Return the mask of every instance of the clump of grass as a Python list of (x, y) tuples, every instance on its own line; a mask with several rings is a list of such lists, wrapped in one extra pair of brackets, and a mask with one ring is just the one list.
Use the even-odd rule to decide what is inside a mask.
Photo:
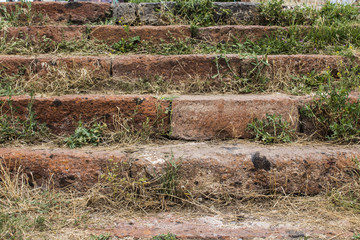
[(127, 207), (135, 209), (166, 209), (168, 205), (171, 205), (175, 203), (180, 203), (186, 192), (179, 184), (179, 175), (180, 165), (171, 157), (165, 161), (165, 166), (158, 170), (159, 171), (149, 172), (146, 177), (133, 175), (132, 176), (128, 175), (131, 170), (131, 164), (127, 162), (116, 162), (111, 159), (109, 161), (108, 168), (105, 173), (101, 176), (100, 183), (93, 189), (90, 191), (101, 192), (98, 194), (89, 194), (92, 196), (88, 203), (95, 206), (106, 201), (108, 205), (115, 207)]
[(360, 28), (355, 26), (347, 25), (334, 25), (330, 26), (324, 25), (320, 25), (316, 26), (306, 28), (295, 26), (289, 27), (288, 30), (281, 30), (259, 39), (255, 41), (248, 40), (243, 43), (235, 43), (240, 51), (245, 53), (260, 54), (300, 54), (298, 53), (307, 54), (319, 54), (342, 55), (350, 57), (354, 56), (353, 51), (360, 46)]
[(16, 116), (16, 110), (12, 103), (11, 94), (7, 101), (0, 102), (0, 144), (11, 142), (16, 140), (20, 140), (25, 142), (32, 143), (39, 141), (43, 141), (43, 138), (48, 136), (49, 132), (47, 127), (43, 124), (39, 124), (35, 119), (35, 114), (33, 110), (33, 101), (34, 101), (33, 97), (28, 105), (28, 113), (24, 120)]
[(352, 101), (349, 97), (349, 89), (343, 87), (339, 88), (331, 87), (321, 87), (311, 103), (302, 108), (301, 113), (305, 119), (310, 120), (313, 126), (314, 136), (320, 139), (341, 142), (360, 142), (360, 99)]
[(17, 38), (13, 39), (8, 39), (6, 30), (4, 30), (4, 37), (0, 38), (0, 50), (1, 54), (13, 54), (30, 55), (36, 53), (41, 54), (52, 53), (50, 54), (71, 53), (80, 53), (90, 55), (107, 54), (114, 53), (115, 50), (110, 45), (106, 44), (102, 41), (96, 40), (90, 40), (86, 38), (86, 36), (82, 39), (72, 40), (68, 40), (64, 39), (59, 42), (53, 40), (45, 36), (40, 37), (34, 36), (30, 36), (25, 34), (21, 35)]
[(347, 23), (352, 22), (358, 19), (359, 11), (357, 7), (349, 4), (332, 3), (328, 0), (325, 4), (321, 9), (317, 9), (306, 6), (296, 6), (293, 8), (287, 9), (283, 7), (284, 0), (272, 0), (268, 1), (262, 1), (259, 6), (260, 18), (261, 23), (267, 25), (277, 25), (281, 26), (300, 25), (311, 25), (319, 23), (329, 25), (336, 23)]
[(165, 5), (165, 11), (160, 12), (161, 17), (164, 22), (171, 24), (185, 24), (195, 26), (204, 26), (204, 27), (231, 21), (230, 19), (231, 15), (231, 11), (227, 10), (219, 9), (215, 8), (212, 0), (176, 0), (174, 7), (169, 9)]
[(136, 108), (132, 115), (127, 117), (120, 113), (113, 116), (113, 117), (110, 129), (105, 123), (95, 121), (87, 126), (84, 125), (82, 121), (78, 121), (78, 126), (73, 134), (65, 140), (66, 145), (71, 148), (81, 147), (85, 145), (92, 145), (96, 146), (102, 144), (134, 144), (147, 143), (151, 141), (168, 135), (167, 129), (165, 126), (165, 121), (167, 117), (168, 111), (160, 108), (162, 107), (158, 105), (156, 118), (151, 120), (148, 116), (144, 121), (140, 122), (137, 119), (138, 113)]
[(5, 4), (0, 7), (0, 29), (4, 29), (8, 27), (26, 26), (35, 25), (44, 25), (47, 21), (47, 17), (46, 17), (39, 13), (32, 11), (32, 6), (31, 2), (27, 2), (23, 1), (23, 2), (13, 5), (12, 8), (7, 8)]
[(174, 240), (178, 239), (175, 234), (169, 233), (167, 234), (163, 234), (155, 236), (151, 239), (155, 240)]
[(350, 171), (347, 171), (352, 174), (353, 180), (351, 183), (345, 185), (338, 189), (332, 189), (332, 190), (329, 194), (329, 196), (332, 202), (336, 206), (359, 213), (360, 211), (360, 163), (358, 159), (354, 158), (353, 160), (356, 167)]
[(60, 206), (66, 206), (58, 194), (44, 186), (42, 188), (37, 186), (33, 187), (30, 187), (29, 182), (32, 180), (19, 168), (12, 171), (2, 162), (0, 162), (0, 239), (27, 239), (40, 233), (51, 229), (53, 221), (52, 214), (62, 208)]
[(250, 123), (248, 125), (247, 129), (250, 133), (254, 135), (254, 139), (261, 142), (265, 144), (288, 143), (294, 140), (295, 136), (295, 130), (291, 127), (290, 123), (285, 120), (283, 120), (282, 115), (272, 114), (274, 115), (266, 114), (266, 119), (255, 119)]

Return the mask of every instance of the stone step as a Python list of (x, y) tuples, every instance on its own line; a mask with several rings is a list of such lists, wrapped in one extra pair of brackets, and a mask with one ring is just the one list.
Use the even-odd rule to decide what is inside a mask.
[[(360, 158), (360, 150), (358, 146), (339, 146), (328, 144), (324, 145), (313, 143), (266, 146), (242, 141), (234, 141), (229, 143), (223, 142), (182, 143), (184, 142), (156, 145), (130, 146), (126, 148), (117, 148), (113, 150), (101, 147), (72, 150), (62, 148), (30, 147), (14, 147), (0, 148), (0, 161), (12, 170), (21, 167), (38, 184), (44, 183), (51, 178), (55, 187), (65, 187), (71, 185), (80, 190), (86, 190), (98, 181), (100, 176), (112, 172), (119, 177), (130, 177), (133, 181), (146, 178), (150, 181), (163, 173), (166, 165), (172, 162), (179, 166), (178, 172), (179, 186), (189, 192), (194, 199), (206, 196), (217, 198), (221, 198), (228, 195), (234, 198), (241, 198), (250, 193), (267, 194), (297, 194), (314, 195), (340, 187), (354, 180), (359, 170), (355, 160)], [(121, 165), (122, 171), (118, 172)]]
[[(31, 8), (30, 13), (32, 17), (42, 19), (47, 16), (49, 22), (63, 23), (84, 24), (94, 22), (99, 22), (109, 20), (113, 17), (122, 24), (141, 25), (169, 25), (169, 22), (163, 21), (162, 13), (169, 14), (176, 6), (175, 2), (153, 3), (127, 3), (117, 2), (112, 5), (108, 3), (76, 2), (48, 2), (16, 3), (7, 3), (1, 2), (0, 6), (5, 6), (8, 12), (15, 12), (22, 8), (26, 9)], [(259, 20), (257, 7), (258, 3), (240, 2), (216, 2), (214, 5), (214, 20), (225, 19), (227, 23), (236, 24), (246, 23), (258, 24)]]
[[(27, 56), (5, 55), (0, 56), (0, 73), (3, 78), (6, 75), (26, 76), (31, 75), (33, 80), (40, 79), (53, 68), (58, 68), (62, 71), (68, 72), (81, 69), (92, 73), (94, 78), (103, 79), (110, 76), (116, 80), (124, 80), (135, 82), (141, 78), (151, 80), (159, 77), (163, 80), (175, 85), (182, 83), (188, 84), (195, 81), (209, 81), (215, 84), (220, 84), (224, 81), (232, 81), (230, 79), (248, 77), (251, 79), (252, 74), (263, 74), (267, 73), (276, 78), (277, 74), (298, 75), (308, 74), (313, 71), (316, 72), (326, 71), (330, 68), (334, 73), (341, 67), (345, 67), (349, 59), (341, 56), (319, 55), (275, 55), (252, 57), (241, 57), (235, 54), (219, 55), (213, 55), (199, 54), (197, 55), (173, 55), (169, 56), (151, 55), (125, 55), (112, 57), (98, 56), (70, 56), (66, 57), (48, 56)], [(352, 62), (359, 62), (359, 58), (355, 58)]]
[[(21, 13), (27, 16), (24, 18), (19, 18), (19, 25), (24, 21), (25, 26), (28, 17), (34, 18), (32, 24), (41, 24), (41, 21), (46, 21), (46, 23), (78, 24), (97, 23), (104, 21), (112, 17), (112, 11), (111, 4), (107, 3), (78, 2), (33, 2), (29, 3), (13, 2), (0, 2), (0, 8), (6, 7), (7, 13), (15, 13), (15, 15)], [(25, 9), (22, 13), (20, 9)], [(0, 11), (0, 15), (3, 13)], [(30, 7), (31, 11), (28, 10)]]
[(7, 41), (12, 41), (15, 39), (24, 39), (28, 38), (35, 44), (42, 41), (46, 37), (58, 43), (64, 41), (87, 39), (104, 41), (105, 43), (112, 44), (118, 42), (123, 39), (126, 39), (139, 36), (141, 40), (157, 43), (161, 42), (170, 43), (175, 40), (183, 40), (190, 38), (214, 42), (218, 42), (222, 41), (226, 42), (235, 40), (242, 42), (248, 39), (254, 41), (268, 35), (273, 32), (283, 30), (285, 32), (286, 28), (271, 26), (248, 26), (234, 25), (224, 26), (202, 27), (198, 28), (194, 34), (190, 26), (182, 25), (160, 26), (139, 26), (129, 27), (127, 31), (123, 26), (108, 25), (98, 26), (79, 26), (75, 25), (69, 26), (38, 26), (16, 27), (10, 27), (4, 30), (0, 30), (0, 37), (6, 37)]
[[(173, 13), (177, 6), (175, 2), (139, 3), (140, 4), (132, 3), (123, 3), (117, 2), (112, 5), (113, 9), (113, 17), (115, 18), (123, 24), (157, 25), (169, 25), (168, 21), (164, 20), (164, 15)], [(235, 24), (239, 25), (244, 24), (259, 24), (259, 18), (258, 3), (252, 3), (244, 1), (245, 2), (214, 2), (213, 15), (214, 13), (214, 19), (217, 23), (220, 19), (229, 24)]]
[[(109, 131), (117, 131), (116, 127), (126, 121), (139, 131), (143, 131), (144, 125), (152, 131), (171, 138), (186, 140), (198, 140), (252, 138), (253, 134), (246, 127), (256, 119), (264, 119), (267, 114), (281, 115), (283, 119), (289, 123), (289, 129), (312, 135), (314, 131), (313, 123), (305, 121), (306, 117), (301, 114), (300, 108), (313, 99), (307, 96), (299, 97), (276, 94), (271, 95), (243, 95), (179, 96), (156, 97), (145, 95), (72, 95), (48, 97), (34, 97), (24, 96), (0, 97), (1, 108), (0, 110), (2, 115), (10, 116), (14, 119), (18, 118), (24, 120), (29, 118), (29, 107), (34, 115), (34, 120), (46, 125), (50, 131), (58, 135), (69, 134), (73, 133), (77, 126), (79, 121), (89, 124), (94, 121), (106, 123)], [(354, 101), (358, 101), (359, 93), (349, 96)]]

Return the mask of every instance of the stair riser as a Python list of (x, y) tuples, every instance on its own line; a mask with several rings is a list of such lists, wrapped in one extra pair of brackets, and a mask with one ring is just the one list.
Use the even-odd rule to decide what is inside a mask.
[[(154, 131), (173, 138), (187, 140), (199, 140), (245, 138), (253, 138), (246, 126), (255, 119), (264, 119), (267, 114), (277, 114), (290, 123), (290, 129), (307, 133), (311, 135), (314, 131), (313, 126), (307, 122), (300, 122), (301, 117), (299, 112), (300, 108), (312, 100), (308, 97), (290, 97), (282, 95), (268, 95), (206, 96), (184, 96), (170, 100), (145, 96), (103, 96), (81, 95), (80, 96), (38, 97), (33, 100), (29, 97), (11, 97), (11, 104), (8, 103), (9, 97), (0, 97), (1, 105), (1, 114), (5, 114), (14, 118), (26, 119), (28, 115), (28, 105), (32, 101), (32, 110), (35, 115), (35, 119), (40, 123), (45, 123), (53, 133), (60, 135), (73, 133), (79, 120), (88, 123), (94, 121), (105, 122), (110, 130), (116, 130), (116, 126), (120, 124), (113, 119), (121, 122), (130, 118), (130, 123), (140, 130), (146, 123)], [(352, 101), (357, 101), (359, 96), (351, 96)]]
[[(64, 23), (83, 24), (104, 21), (112, 16), (111, 4), (105, 3), (78, 2), (69, 3), (63, 2), (31, 2), (31, 12), (30, 14), (34, 17), (39, 20), (48, 18), (48, 21), (51, 23), (57, 22)], [(0, 3), (0, 7), (5, 6), (8, 12), (15, 12), (16, 6), (19, 8), (23, 8), (28, 9), (27, 4), (21, 3), (12, 2), (10, 3)]]
[[(28, 104), (33, 101), (32, 108), (38, 121), (45, 124), (53, 133), (61, 135), (64, 134), (72, 134), (76, 128), (80, 120), (86, 123), (94, 121), (106, 123), (110, 130), (114, 130), (122, 122), (116, 122), (117, 120), (126, 119), (130, 119), (129, 124), (134, 125), (134, 127), (140, 129), (147, 120), (149, 124), (155, 132), (169, 133), (169, 116), (167, 113), (170, 103), (165, 100), (160, 101), (153, 97), (145, 96), (96, 96), (86, 95), (84, 96), (72, 96), (45, 98), (36, 98), (33, 100), (29, 97), (13, 97), (10, 105), (7, 102), (8, 98), (2, 96), (0, 100), (3, 104), (1, 111), (2, 114), (12, 115), (15, 118), (26, 119), (28, 115)], [(11, 113), (10, 106), (15, 110)]]
[[(212, 55), (179, 55), (167, 56), (145, 55), (137, 55), (110, 57), (36, 57), (14, 56), (0, 56), (0, 72), (9, 75), (18, 75), (40, 74), (31, 78), (33, 80), (40, 79), (48, 72), (50, 67), (61, 67), (61, 71), (77, 71), (82, 68), (94, 74), (93, 78), (103, 79), (110, 76), (116, 80), (125, 80), (136, 81), (140, 78), (152, 80), (156, 77), (160, 77), (165, 81), (171, 81), (171, 84), (183, 83), (188, 84), (197, 79), (216, 83), (223, 80), (228, 81), (234, 78), (251, 77), (250, 73), (255, 73), (268, 74), (273, 81), (279, 73), (296, 75), (307, 74), (313, 71), (318, 72), (325, 71), (329, 68), (336, 72), (348, 62), (347, 58), (338, 56), (316, 55), (274, 55), (265, 57), (251, 58), (242, 58), (234, 54), (220, 56)], [(360, 60), (356, 59), (355, 62)]]
[(4, 30), (0, 31), (0, 37), (5, 37), (8, 42), (18, 39), (28, 39), (34, 44), (41, 43), (45, 37), (50, 39), (56, 43), (63, 41), (80, 40), (84, 39), (99, 40), (111, 45), (122, 40), (138, 36), (141, 40), (153, 43), (170, 43), (176, 40), (180, 41), (190, 38), (209, 41), (216, 43), (221, 42), (231, 42), (235, 39), (239, 42), (243, 42), (247, 40), (255, 41), (271, 34), (277, 31), (286, 31), (286, 28), (272, 26), (268, 27), (264, 26), (220, 26), (201, 28), (197, 29), (196, 33), (192, 34), (190, 26), (152, 26), (130, 27), (128, 31), (122, 26), (96, 26), (90, 27), (74, 26), (39, 26), (17, 27), (11, 27)]
[(134, 180), (143, 177), (155, 177), (162, 172), (166, 161), (172, 158), (180, 167), (179, 177), (181, 186), (190, 191), (195, 198), (209, 194), (215, 198), (222, 198), (226, 196), (243, 197), (248, 193), (274, 194), (278, 193), (314, 195), (351, 182), (356, 178), (356, 167), (353, 159), (360, 158), (360, 151), (355, 148), (341, 149), (336, 147), (322, 146), (313, 147), (307, 146), (287, 146), (268, 148), (243, 144), (221, 145), (215, 146), (203, 144), (186, 144), (143, 149), (131, 154), (118, 151), (98, 151), (52, 150), (39, 150), (8, 148), (0, 148), (1, 161), (6, 163), (8, 167), (12, 168), (21, 166), (28, 174), (32, 174), (38, 185), (44, 183), (51, 178), (56, 187), (64, 187), (70, 184), (79, 189), (84, 190), (96, 183), (99, 177), (110, 169), (112, 164), (116, 163), (125, 166), (124, 176), (131, 176)]

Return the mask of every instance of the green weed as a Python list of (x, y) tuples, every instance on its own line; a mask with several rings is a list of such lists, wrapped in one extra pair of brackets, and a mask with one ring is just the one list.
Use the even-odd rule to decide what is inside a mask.
[(349, 97), (349, 89), (342, 87), (338, 88), (332, 87), (320, 87), (320, 88), (312, 102), (301, 109), (301, 113), (304, 117), (306, 119), (312, 123), (314, 134), (319, 139), (341, 142), (359, 142), (360, 138), (360, 99), (351, 101)]
[(111, 236), (107, 234), (105, 235), (102, 234), (98, 235), (92, 235), (90, 236), (90, 240), (109, 240)]
[(360, 234), (353, 233), (355, 234), (352, 236), (352, 240), (360, 240)]
[(141, 40), (139, 36), (135, 36), (127, 39), (123, 39), (123, 38), (118, 42), (113, 44), (112, 47), (115, 50), (121, 53), (125, 53), (133, 51), (136, 49)]
[(103, 124), (95, 122), (92, 124), (90, 128), (84, 127), (83, 122), (79, 120), (78, 125), (78, 126), (73, 134), (69, 137), (65, 139), (65, 143), (66, 143), (68, 147), (72, 148), (81, 147), (84, 145), (88, 145), (90, 144), (96, 146), (100, 144), (103, 140), (104, 133), (103, 132), (106, 127), (107, 127), (106, 124)]
[(255, 136), (255, 140), (263, 142), (264, 144), (285, 143), (290, 142), (294, 140), (295, 132), (292, 128), (289, 122), (283, 120), (281, 115), (277, 115), (275, 114), (271, 115), (266, 113), (266, 119), (255, 119), (250, 123), (248, 125), (247, 130)]
[(160, 12), (161, 17), (164, 22), (171, 24), (187, 24), (193, 26), (204, 26), (204, 27), (222, 23), (227, 21), (231, 16), (231, 11), (222, 9), (217, 9), (214, 4), (212, 0), (176, 0), (173, 8), (169, 9), (165, 7), (166, 11)]
[(357, 21), (359, 18), (359, 11), (357, 7), (349, 4), (344, 4), (332, 3), (328, 0), (325, 4), (321, 9), (317, 9), (306, 6), (296, 6), (293, 8), (287, 8), (283, 7), (284, 1), (282, 0), (271, 0), (269, 1), (262, 1), (259, 6), (260, 18), (261, 23), (267, 25), (291, 26), (292, 25), (304, 25), (323, 24), (330, 25), (340, 23), (347, 23)]
[(12, 9), (6, 7), (6, 5), (2, 5), (0, 8), (0, 29), (5, 29), (8, 27), (26, 26), (35, 25), (44, 25), (47, 21), (47, 17), (45, 17), (41, 14), (33, 12), (31, 2), (26, 2), (24, 1), (20, 3), (15, 5), (14, 5)]
[(178, 239), (175, 234), (169, 233), (167, 234), (163, 234), (155, 236), (151, 239), (155, 240), (174, 240)]

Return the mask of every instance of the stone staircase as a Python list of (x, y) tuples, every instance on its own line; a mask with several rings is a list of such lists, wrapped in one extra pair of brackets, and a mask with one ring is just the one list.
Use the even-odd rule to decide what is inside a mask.
[[(110, 159), (120, 164), (131, 164), (127, 174), (137, 179), (162, 171), (169, 159), (175, 160), (181, 167), (180, 177), (184, 188), (195, 195), (199, 189), (207, 193), (215, 192), (215, 188), (221, 188), (234, 198), (242, 198), (246, 192), (254, 192), (266, 195), (276, 194), (305, 195), (313, 196), (344, 185), (352, 181), (357, 168), (354, 159), (360, 159), (360, 148), (356, 145), (338, 145), (325, 142), (301, 141), (289, 144), (267, 145), (255, 143), (251, 140), (255, 136), (246, 128), (255, 119), (262, 119), (268, 114), (282, 115), (295, 133), (308, 137), (313, 133), (313, 128), (306, 123), (300, 108), (312, 101), (312, 95), (295, 96), (276, 92), (262, 94), (258, 93), (240, 94), (217, 91), (231, 82), (234, 74), (238, 77), (248, 77), (256, 64), (276, 78), (276, 73), (299, 75), (325, 71), (329, 68), (336, 72), (351, 61), (346, 57), (325, 55), (272, 55), (252, 57), (235, 54), (196, 54), (168, 55), (132, 54), (114, 55), (100, 52), (95, 54), (65, 54), (49, 52), (44, 54), (9, 54), (0, 56), (0, 77), (13, 76), (24, 79), (22, 85), (41, 84), (45, 89), (32, 95), (0, 96), (2, 114), (25, 120), (29, 118), (29, 105), (37, 122), (45, 124), (51, 136), (67, 136), (73, 133), (81, 120), (85, 124), (91, 124), (95, 119), (106, 124), (108, 131), (117, 131), (122, 119), (131, 119), (131, 126), (140, 131), (146, 126), (152, 130), (154, 141), (148, 144), (97, 146), (74, 149), (67, 148), (64, 144), (56, 145), (40, 139), (37, 144), (5, 143), (0, 150), (0, 160), (12, 169), (22, 167), (26, 173), (32, 176), (32, 181), (40, 185), (52, 179), (54, 186), (61, 188), (71, 186), (80, 191), (85, 191), (98, 182), (100, 176), (107, 171)], [(6, 28), (0, 31), (1, 41), (25, 40), (33, 45), (42, 44), (45, 37), (56, 43), (66, 40), (100, 41), (109, 46), (122, 40), (137, 37), (152, 44), (167, 43), (189, 39), (205, 41), (212, 43), (250, 40), (255, 41), (275, 31), (287, 31), (287, 27), (258, 26), (255, 3), (218, 3), (216, 7), (233, 10), (238, 21), (250, 21), (253, 25), (233, 25), (201, 27), (194, 32), (190, 25), (149, 26), (149, 24), (161, 25), (157, 14), (162, 5), (157, 3), (145, 4), (119, 4), (114, 6), (104, 3), (76, 2), (72, 3), (50, 2), (33, 2), (30, 10), (47, 19), (47, 25), (41, 26), (32, 25)], [(321, 239), (336, 237), (338, 232), (306, 230), (299, 235), (297, 231), (288, 227), (273, 229), (239, 227), (235, 230), (222, 226), (226, 231), (208, 230), (208, 234), (199, 234), (198, 229), (204, 228), (204, 223), (193, 223), (197, 227), (191, 234), (168, 223), (170, 228), (165, 227), (160, 231), (150, 227), (118, 226), (118, 230), (96, 230), (100, 232), (110, 232), (119, 237), (152, 237), (148, 232), (159, 234), (173, 231), (184, 238), (215, 239), (253, 239), (259, 238), (280, 239), (302, 238), (309, 235)], [(79, 70), (91, 74), (93, 82), (80, 87), (75, 93), (69, 88), (70, 95), (63, 92), (46, 91), (46, 86), (62, 84), (61, 80), (47, 77), (55, 68), (70, 75)], [(120, 83), (135, 84), (142, 79), (153, 81), (159, 79), (171, 86), (165, 94), (151, 94), (125, 88)], [(205, 82), (214, 90), (195, 95), (180, 91), (186, 86), (190, 86), (196, 81)], [(112, 18), (123, 21), (122, 25), (134, 22), (143, 26), (95, 25)], [(10, 12), (15, 10), (19, 3), (1, 3)], [(110, 79), (107, 87), (95, 87), (104, 79)], [(359, 94), (353, 91), (349, 98), (356, 102)], [(140, 233), (120, 229), (141, 229)], [(352, 236), (348, 230), (343, 236)], [(352, 59), (356, 63), (360, 59)]]

